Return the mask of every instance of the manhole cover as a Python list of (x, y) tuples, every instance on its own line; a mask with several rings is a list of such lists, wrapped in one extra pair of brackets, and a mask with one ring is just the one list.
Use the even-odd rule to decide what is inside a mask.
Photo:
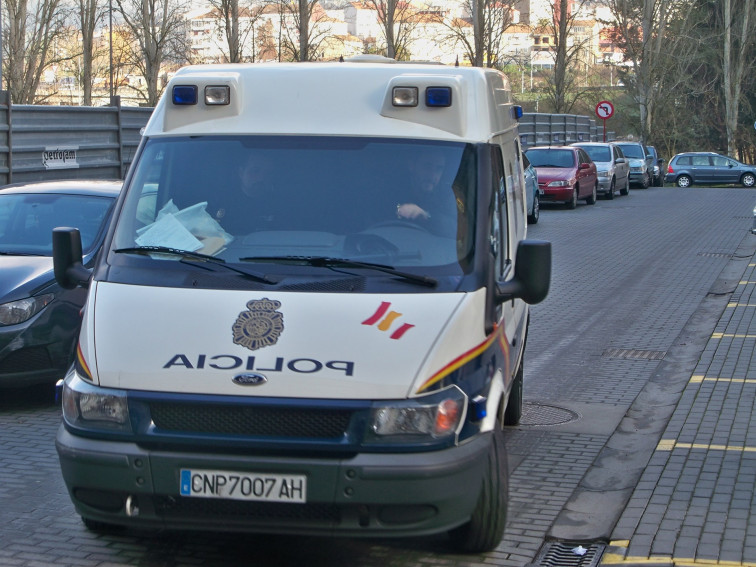
[(577, 413), (567, 409), (545, 404), (524, 402), (520, 425), (527, 426), (550, 426), (563, 424), (578, 420), (580, 416)]

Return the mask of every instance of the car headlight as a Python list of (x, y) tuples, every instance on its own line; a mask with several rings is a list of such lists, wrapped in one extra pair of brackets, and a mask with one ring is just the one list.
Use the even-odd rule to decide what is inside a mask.
[(609, 172), (607, 171), (597, 171), (597, 176), (600, 178), (608, 178), (609, 176)]
[(80, 429), (115, 431), (125, 433), (132, 433), (126, 391), (108, 388), (102, 388), (86, 382), (72, 374), (65, 381), (63, 386), (62, 399), (63, 416), (67, 424)]
[(31, 297), (7, 303), (0, 305), (0, 325), (6, 326), (19, 324), (25, 322), (38, 313), (47, 305), (52, 302), (54, 298), (54, 294), (45, 294), (35, 297)]
[(406, 400), (377, 402), (373, 406), (368, 424), (365, 442), (370, 443), (414, 443), (437, 440), (454, 436), (459, 432), (466, 413), (467, 396), (456, 386), (425, 396)]
[(564, 180), (560, 180), (556, 181), (553, 181), (548, 184), (549, 187), (567, 187), (571, 185), (570, 181)]

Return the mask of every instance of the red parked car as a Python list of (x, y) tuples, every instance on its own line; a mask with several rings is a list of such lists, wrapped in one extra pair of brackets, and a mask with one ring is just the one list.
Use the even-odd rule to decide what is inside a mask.
[(589, 206), (595, 204), (597, 197), (598, 180), (596, 166), (588, 155), (581, 147), (564, 147), (534, 147), (527, 150), (526, 155), (537, 171), (539, 186), (542, 191), (541, 198), (541, 203), (555, 202), (564, 202), (569, 209), (575, 209), (578, 200), (584, 199)]

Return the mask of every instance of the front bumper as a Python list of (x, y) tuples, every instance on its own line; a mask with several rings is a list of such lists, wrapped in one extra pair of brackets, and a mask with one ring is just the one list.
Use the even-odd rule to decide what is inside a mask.
[(540, 198), (541, 202), (568, 202), (572, 200), (574, 191), (573, 187), (568, 186), (566, 187), (541, 187), (543, 192)]
[[(417, 453), (365, 453), (347, 457), (299, 457), (205, 451), (179, 452), (143, 448), (133, 443), (91, 439), (72, 435), (62, 424), (55, 440), (64, 479), (77, 512), (84, 518), (117, 525), (145, 528), (259, 532), (309, 535), (370, 536), (417, 536), (447, 531), (468, 521), (478, 497), (492, 439), (491, 433), (478, 435), (465, 444), (440, 451)], [(243, 501), (186, 497), (178, 495), (181, 468), (307, 475), (307, 502), (303, 504)]]

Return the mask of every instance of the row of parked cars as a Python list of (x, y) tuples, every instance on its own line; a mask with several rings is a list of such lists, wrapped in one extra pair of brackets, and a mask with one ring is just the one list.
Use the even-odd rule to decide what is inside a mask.
[(753, 187), (756, 183), (756, 167), (712, 152), (685, 152), (673, 156), (664, 172), (664, 162), (654, 147), (631, 141), (581, 142), (566, 146), (536, 146), (525, 151), (526, 183), (530, 184), (531, 190), (528, 195), (528, 218), (531, 223), (537, 222), (540, 202), (563, 203), (569, 208), (575, 208), (578, 201), (583, 200), (594, 205), (599, 195), (612, 200), (616, 194), (628, 195), (631, 185), (638, 187), (663, 186), (665, 182), (685, 187), (695, 184), (739, 184), (745, 187)]

